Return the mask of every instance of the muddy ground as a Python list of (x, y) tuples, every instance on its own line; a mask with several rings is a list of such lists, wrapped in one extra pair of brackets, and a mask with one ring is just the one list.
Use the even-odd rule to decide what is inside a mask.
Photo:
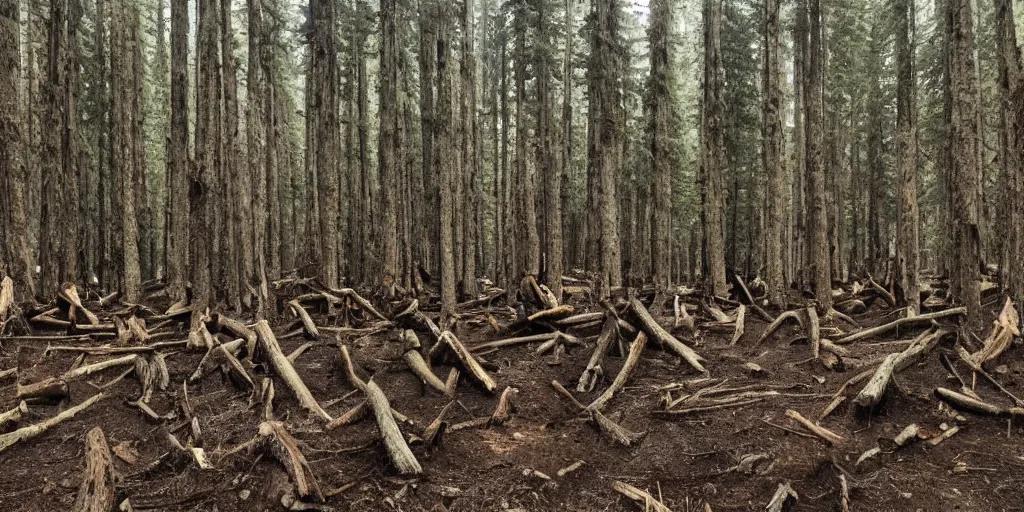
[[(485, 355), (500, 390), (516, 387), (515, 412), (508, 423), (447, 432), (440, 447), (413, 446), (425, 474), (413, 478), (396, 475), (383, 451), (372, 417), (326, 433), (323, 422), (308, 417), (283, 382), (275, 378), (274, 414), (299, 442), (331, 510), (363, 511), (644, 510), (610, 487), (616, 479), (649, 491), (673, 511), (763, 510), (780, 483), (789, 482), (800, 497), (789, 510), (841, 511), (840, 473), (847, 477), (851, 511), (1003, 511), (1024, 509), (1024, 427), (1007, 419), (953, 412), (934, 396), (936, 386), (960, 387), (939, 361), (941, 353), (951, 353), (955, 337), (948, 337), (924, 361), (898, 374), (881, 407), (868, 416), (845, 403), (820, 423), (844, 439), (833, 447), (784, 415), (789, 408), (815, 420), (845, 380), (905, 347), (923, 326), (852, 344), (842, 372), (831, 371), (810, 358), (810, 348), (793, 322), (755, 346), (767, 323), (748, 313), (744, 337), (730, 347), (731, 329), (700, 328), (693, 347), (705, 358), (710, 376), (737, 387), (780, 393), (755, 404), (665, 419), (651, 414), (663, 408), (661, 387), (702, 378), (672, 353), (650, 342), (624, 390), (610, 401), (604, 412), (628, 429), (647, 434), (632, 448), (614, 444), (588, 423), (549, 384), (557, 379), (585, 404), (602, 393), (624, 362), (614, 349), (605, 362), (605, 378), (591, 394), (575, 393), (576, 383), (593, 350), (595, 331), (581, 333), (583, 346), (570, 346), (560, 361), (535, 354), (536, 344), (503, 348)], [(105, 399), (39, 437), (0, 453), (0, 510), (66, 510), (72, 507), (83, 474), (86, 431), (99, 425), (117, 454), (113, 460), (120, 475), (116, 504), (127, 500), (135, 510), (283, 510), (281, 496), (292, 492), (291, 481), (278, 462), (266, 453), (245, 449), (223, 457), (225, 452), (253, 438), (263, 417), (263, 406), (216, 371), (187, 388), (202, 434), (195, 444), (204, 447), (214, 468), (205, 471), (167, 442), (167, 431), (176, 432), (183, 443), (191, 436), (179, 418), (156, 422), (126, 404), (140, 396), (140, 384), (132, 375), (109, 388)], [(417, 435), (450, 400), (424, 387), (403, 363), (396, 330), (366, 337), (343, 337), (360, 369), (382, 387), (394, 408), (416, 422), (404, 432)], [(337, 416), (362, 400), (346, 380), (334, 335), (328, 335), (296, 360), (295, 368), (330, 415)], [(18, 368), (21, 384), (62, 374), (75, 364), (77, 353), (45, 352), (48, 344), (83, 345), (49, 340), (1, 339), (0, 369)], [(158, 414), (177, 412), (186, 381), (204, 355), (203, 351), (167, 350), (170, 385), (149, 403)], [(70, 400), (58, 405), (30, 405), (30, 414), (6, 430), (40, 421), (89, 397), (122, 371), (113, 369), (71, 383)], [(489, 416), (498, 400), (462, 375), (448, 424)], [(1017, 342), (998, 359), (993, 375), (1010, 391), (1024, 396), (1024, 352)], [(914, 422), (925, 435), (937, 435), (942, 427), (960, 426), (960, 431), (935, 447), (922, 440), (895, 451), (887, 441)], [(467, 314), (456, 330), (466, 345), (501, 338), (480, 314)], [(878, 300), (854, 319), (866, 326), (888, 322), (898, 315)], [(285, 354), (310, 341), (280, 319), (278, 336)], [(1007, 399), (979, 377), (975, 391), (987, 401), (1009, 407)], [(18, 405), (14, 380), (0, 387), (0, 404), (5, 411)], [(767, 454), (750, 472), (730, 470), (749, 454)], [(503, 326), (512, 320), (507, 307), (495, 304), (490, 311)], [(185, 339), (187, 324), (172, 324), (164, 339)], [(857, 466), (858, 456), (876, 446), (884, 447), (881, 454)], [(559, 477), (559, 470), (583, 460), (580, 469)], [(267, 376), (267, 367), (259, 364), (252, 370), (257, 380)], [(434, 371), (444, 380), (450, 365), (437, 364)], [(61, 331), (34, 328), (35, 335), (61, 335)], [(959, 372), (970, 382), (972, 372), (960, 363)], [(764, 371), (755, 374), (743, 363), (758, 364)], [(318, 324), (334, 322), (313, 312)], [(825, 321), (848, 332), (850, 325)], [(577, 312), (595, 308), (578, 303)], [(112, 356), (93, 356), (88, 363)]]

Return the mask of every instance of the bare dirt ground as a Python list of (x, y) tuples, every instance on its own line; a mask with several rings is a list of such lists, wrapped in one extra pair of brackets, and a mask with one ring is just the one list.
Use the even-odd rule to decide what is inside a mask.
[[(555, 379), (586, 405), (606, 389), (624, 362), (614, 346), (604, 363), (604, 378), (591, 393), (576, 393), (576, 384), (592, 353), (598, 328), (574, 333), (584, 342), (559, 356), (535, 354), (537, 343), (507, 347), (483, 354), (499, 392), (489, 395), (463, 373), (446, 420), (448, 426), (491, 415), (502, 389), (513, 387), (514, 414), (505, 424), (476, 426), (446, 432), (439, 446), (410, 443), (424, 471), (418, 476), (397, 475), (383, 449), (373, 417), (328, 431), (323, 421), (306, 415), (287, 386), (276, 375), (273, 414), (296, 439), (326, 499), (314, 509), (365, 511), (644, 510), (644, 505), (612, 490), (617, 480), (647, 491), (673, 511), (764, 510), (780, 483), (789, 483), (800, 497), (784, 510), (843, 511), (840, 474), (847, 480), (850, 511), (1024, 511), (1019, 489), (1024, 488), (1024, 428), (1007, 418), (953, 411), (933, 394), (937, 386), (960, 390), (960, 384), (939, 361), (946, 353), (969, 386), (973, 373), (954, 355), (955, 336), (948, 336), (921, 361), (894, 376), (881, 405), (869, 415), (845, 401), (819, 424), (842, 437), (833, 447), (784, 414), (790, 408), (815, 421), (845, 381), (861, 371), (874, 368), (887, 354), (903, 350), (925, 327), (912, 327), (847, 345), (843, 371), (832, 371), (813, 359), (802, 328), (790, 322), (755, 347), (767, 323), (748, 312), (744, 337), (731, 347), (732, 328), (709, 328), (699, 316), (697, 337), (682, 329), (669, 329), (705, 357), (706, 377), (694, 371), (676, 355), (649, 341), (625, 387), (603, 408), (606, 415), (644, 438), (629, 448), (613, 442), (580, 416), (577, 409), (550, 385)], [(40, 436), (0, 452), (0, 510), (65, 510), (73, 508), (85, 467), (85, 435), (92, 427), (101, 427), (115, 455), (117, 505), (127, 501), (134, 510), (283, 510), (282, 496), (294, 496), (294, 483), (273, 453), (251, 447), (230, 451), (255, 437), (265, 414), (258, 397), (216, 371), (186, 387), (199, 433), (183, 417), (184, 383), (196, 369), (206, 350), (164, 349), (170, 385), (155, 392), (148, 405), (166, 419), (151, 420), (129, 403), (141, 397), (140, 381), (132, 374), (108, 388), (103, 400)], [(360, 372), (381, 386), (394, 408), (414, 423), (402, 425), (405, 436), (419, 436), (451, 399), (423, 385), (406, 367), (396, 329), (367, 336), (339, 336), (330, 332), (313, 341), (282, 317), (275, 329), (285, 355), (311, 340), (314, 346), (295, 359), (295, 369), (330, 415), (337, 417), (363, 400), (346, 378), (337, 340), (348, 345)], [(0, 340), (0, 369), (18, 368), (17, 383), (29, 384), (62, 374), (74, 366), (116, 357), (98, 354), (76, 362), (77, 352), (47, 350), (48, 345), (101, 346), (116, 339), (63, 340), (10, 337)], [(759, 402), (668, 418), (654, 414), (671, 401), (713, 386), (725, 393), (758, 393)], [(69, 397), (57, 405), (29, 404), (29, 413), (4, 431), (36, 423), (88, 398), (127, 369), (115, 368), (70, 381)], [(483, 314), (487, 310), (503, 327), (513, 322), (511, 311), (498, 300), (487, 309), (466, 311), (455, 332), (467, 346), (516, 334), (496, 333)], [(1017, 341), (992, 364), (991, 373), (1010, 393), (1024, 395), (1024, 352)], [(880, 325), (898, 317), (879, 299), (854, 318), (864, 326)], [(203, 447), (213, 468), (201, 470), (190, 456), (169, 444), (168, 431), (183, 443)], [(974, 389), (984, 401), (1009, 408), (1010, 400), (979, 376)], [(185, 340), (188, 324), (175, 322), (152, 331), (163, 340)], [(0, 409), (18, 406), (16, 381), (9, 379), (0, 386)], [(911, 423), (920, 426), (921, 438), (897, 449), (890, 441)], [(308, 308), (319, 326), (341, 325), (316, 306)], [(832, 326), (852, 332), (846, 323), (822, 319), (823, 337), (836, 339)], [(259, 358), (249, 369), (257, 384), (272, 373)], [(68, 329), (32, 327), (34, 336), (64, 335)], [(104, 319), (119, 308), (85, 303)], [(956, 426), (960, 431), (934, 446), (928, 440)], [(444, 381), (451, 364), (434, 364), (435, 373)], [(876, 446), (881, 453), (857, 465), (858, 457)], [(541, 325), (527, 325), (523, 334), (545, 331)], [(579, 468), (560, 476), (558, 471), (581, 461)], [(1002, 302), (990, 298), (991, 319)], [(576, 313), (600, 308), (577, 303)], [(162, 312), (167, 306), (156, 299), (150, 306)], [(417, 332), (426, 347), (431, 344), (426, 332)], [(763, 370), (756, 373), (744, 364), (753, 362)]]

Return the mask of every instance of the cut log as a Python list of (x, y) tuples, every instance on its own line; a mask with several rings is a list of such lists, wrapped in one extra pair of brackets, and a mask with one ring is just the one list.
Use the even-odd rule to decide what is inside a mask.
[(277, 373), (296, 396), (303, 408), (327, 422), (330, 422), (332, 418), (326, 413), (313, 396), (303, 381), (282, 351), (269, 325), (266, 320), (260, 320), (256, 326), (256, 332), (261, 350), (263, 351), (275, 373)]
[(798, 310), (789, 310), (780, 315), (772, 322), (769, 325), (763, 332), (761, 336), (754, 345), (755, 347), (759, 345), (769, 337), (780, 327), (784, 324), (787, 319), (794, 319), (802, 326), (802, 321), (798, 312)]
[(394, 418), (390, 404), (385, 394), (374, 381), (363, 382), (356, 374), (346, 345), (341, 345), (340, 349), (348, 378), (352, 385), (363, 392), (374, 413), (377, 424), (387, 452), (394, 466), (403, 474), (417, 474), (422, 473), (422, 468), (409, 448)]
[(862, 408), (872, 409), (879, 404), (893, 375), (914, 364), (919, 361), (936, 346), (941, 338), (950, 332), (946, 330), (934, 330), (930, 329), (916, 338), (913, 343), (902, 352), (889, 354), (877, 369), (872, 377), (853, 401)]
[(964, 315), (967, 311), (965, 307), (958, 307), (942, 311), (901, 318), (883, 325), (863, 330), (839, 339), (834, 342), (837, 344), (846, 344), (882, 334), (903, 326), (927, 324), (934, 320), (951, 316)]
[(631, 373), (639, 362), (641, 354), (647, 342), (647, 336), (643, 333), (639, 333), (633, 342), (631, 343), (628, 355), (620, 371), (610, 386), (586, 408), (588, 411), (593, 410), (600, 410), (613, 398), (614, 394), (624, 387)]
[(760, 307), (754, 299), (741, 276), (737, 273), (735, 276), (745, 297), (755, 311), (764, 321), (769, 322), (774, 321), (774, 318)]
[(62, 401), (68, 397), (69, 392), (67, 383), (62, 380), (51, 377), (42, 381), (24, 385), (18, 384), (16, 395), (19, 400), (24, 400), (31, 404), (42, 403), (54, 403)]
[(20, 420), (23, 415), (28, 413), (27, 403), (22, 400), (17, 407), (5, 412), (0, 413), (0, 427), (4, 427), (8, 423)]
[(584, 393), (592, 391), (603, 374), (601, 364), (612, 343), (618, 336), (617, 319), (613, 316), (608, 316), (605, 321), (602, 330), (597, 339), (595, 348), (589, 360), (586, 368), (581, 375), (576, 389), (579, 392)]
[(83, 402), (39, 423), (22, 427), (12, 432), (0, 435), (0, 454), (18, 443), (32, 439), (44, 433), (55, 426), (72, 418), (80, 412), (88, 408), (100, 400), (104, 397), (104, 393), (98, 393)]
[(673, 303), (674, 317), (675, 317), (674, 328), (685, 327), (692, 335), (695, 331), (695, 321), (693, 317), (689, 315), (685, 304), (681, 304), (679, 295), (675, 295)]
[(993, 323), (993, 328), (989, 335), (984, 342), (982, 348), (970, 356), (971, 362), (976, 366), (981, 367), (987, 362), (996, 358), (1009, 347), (1014, 336), (1021, 336), (1018, 329), (1019, 317), (1012, 301), (1007, 298), (1002, 309), (997, 318)]
[(648, 492), (623, 482), (617, 480), (612, 483), (613, 490), (634, 501), (646, 511), (661, 512), (673, 512), (666, 506)]
[(288, 304), (291, 309), (300, 319), (306, 332), (315, 339), (320, 337), (319, 331), (308, 313), (297, 300), (288, 301)]
[(702, 374), (707, 372), (702, 364), (704, 360), (695, 351), (678, 340), (658, 324), (638, 299), (634, 298), (630, 300), (629, 310), (640, 328), (652, 339), (663, 345), (667, 345), (695, 369)]
[(315, 477), (304, 455), (299, 448), (295, 440), (288, 432), (283, 423), (276, 421), (265, 421), (260, 424), (258, 432), (259, 447), (265, 450), (283, 465), (286, 471), (293, 481), (297, 492), (301, 497), (313, 498), (320, 502), (324, 500), (323, 494)]
[[(364, 298), (351, 288), (346, 288), (338, 290), (332, 289), (331, 291), (335, 294), (340, 296), (349, 298), (361, 308), (381, 320), (387, 320), (387, 318), (374, 308), (371, 303)], [(325, 298), (329, 295), (325, 293)]]
[(498, 385), (474, 357), (456, 337), (449, 331), (444, 331), (441, 336), (442, 342), (446, 344), (456, 356), (464, 369), (476, 380), (482, 385), (487, 392), (493, 393)]
[(116, 497), (115, 484), (120, 477), (113, 464), (112, 456), (103, 432), (99, 427), (95, 427), (88, 432), (86, 439), (85, 459), (86, 467), (72, 510), (76, 512), (109, 512), (113, 507)]

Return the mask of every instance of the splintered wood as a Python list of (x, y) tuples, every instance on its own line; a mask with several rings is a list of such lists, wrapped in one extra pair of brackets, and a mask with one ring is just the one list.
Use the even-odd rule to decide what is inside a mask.
[(1008, 298), (997, 318), (993, 323), (993, 328), (989, 335), (984, 342), (982, 348), (970, 356), (971, 361), (978, 366), (982, 366), (987, 362), (996, 358), (1009, 347), (1014, 336), (1021, 336), (1018, 329), (1019, 317), (1012, 301)]

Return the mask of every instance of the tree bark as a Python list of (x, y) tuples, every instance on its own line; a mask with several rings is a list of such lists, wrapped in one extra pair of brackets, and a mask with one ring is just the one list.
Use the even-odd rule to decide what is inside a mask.
[(768, 181), (766, 224), (766, 283), (769, 303), (784, 310), (786, 303), (782, 261), (783, 221), (783, 213), (786, 196), (784, 189), (785, 171), (782, 158), (783, 144), (783, 129), (780, 111), (782, 102), (782, 92), (780, 86), (779, 53), (779, 12), (780, 8), (778, 0), (765, 0), (763, 17), (764, 29), (762, 83), (762, 128), (763, 146), (762, 155), (764, 170)]
[(831, 262), (828, 243), (828, 221), (826, 207), (826, 175), (824, 167), (822, 111), (823, 107), (822, 88), (822, 33), (820, 0), (810, 0), (809, 7), (809, 72), (806, 77), (807, 98), (806, 113), (807, 171), (810, 196), (809, 224), (810, 262), (813, 272), (815, 293), (819, 308), (829, 312), (832, 308), (831, 295)]
[(914, 0), (895, 0), (897, 79), (897, 165), (900, 187), (899, 197), (898, 248), (897, 268), (904, 302), (911, 316), (920, 312), (920, 303), (918, 279), (920, 255), (919, 250), (919, 211), (917, 197), (917, 156), (918, 152), (917, 129), (915, 54), (916, 38), (915, 20), (916, 12)]
[(595, 0), (594, 5), (594, 23), (591, 40), (590, 85), (590, 135), (591, 139), (590, 162), (591, 190), (598, 215), (591, 219), (600, 222), (597, 231), (599, 241), (595, 248), (599, 253), (598, 296), (608, 296), (612, 288), (621, 285), (622, 276), (617, 193), (617, 176), (621, 169), (621, 121), (622, 101), (621, 80), (623, 76), (623, 64), (622, 60), (619, 4), (617, 0)]
[(672, 143), (671, 123), (673, 100), (672, 96), (674, 83), (669, 50), (669, 41), (672, 37), (675, 21), (672, 2), (668, 0), (656, 0), (651, 3), (651, 23), (648, 30), (648, 35), (651, 52), (651, 66), (649, 87), (651, 116), (650, 127), (651, 154), (653, 163), (652, 182), (653, 217), (652, 240), (652, 270), (655, 287), (660, 292), (667, 293), (671, 277), (671, 248), (670, 244), (672, 228), (672, 165), (674, 149)]
[(19, 117), (20, 43), (20, 28), (19, 24), (20, 8), (18, 0), (0, 0), (0, 197), (8, 206), (0, 214), (4, 224), (3, 233), (7, 254), (0, 250), (0, 261), (6, 261), (6, 271), (14, 277), (16, 294), (21, 299), (34, 299), (34, 285), (32, 275), (32, 261), (28, 240), (28, 223), (24, 198), (26, 178), (26, 161), (23, 157), (24, 142)]
[(728, 292), (725, 273), (725, 243), (724, 228), (725, 194), (723, 187), (723, 174), (725, 162), (722, 111), (723, 76), (720, 39), (722, 11), (722, 0), (704, 0), (703, 6), (704, 32), (704, 78), (701, 131), (703, 179), (701, 186), (703, 221), (706, 257), (707, 280), (710, 286), (709, 290), (716, 296), (726, 296)]
[(952, 287), (954, 301), (967, 307), (968, 324), (976, 328), (981, 326), (980, 284), (979, 279), (980, 245), (979, 224), (977, 204), (980, 174), (978, 156), (978, 127), (977, 83), (972, 6), (970, 0), (947, 0), (946, 10), (947, 36), (950, 42), (949, 53), (949, 81), (951, 118), (949, 138), (945, 146), (953, 148), (950, 186), (953, 203), (950, 228), (953, 234), (954, 259)]
[(125, 0), (116, 0), (112, 12), (111, 43), (112, 127), (113, 168), (120, 184), (119, 197), (121, 209), (120, 214), (121, 236), (121, 292), (124, 299), (130, 302), (138, 301), (141, 290), (141, 274), (139, 248), (139, 235), (136, 205), (138, 194), (136, 188), (137, 174), (144, 171), (137, 167), (138, 145), (134, 104), (137, 100), (137, 86), (133, 70), (135, 63), (133, 43), (136, 24), (130, 20), (138, 16), (137, 10)]
[(442, 324), (455, 313), (455, 307), (457, 300), (454, 243), (454, 202), (453, 191), (458, 171), (457, 164), (459, 148), (458, 134), (455, 128), (457, 117), (455, 86), (457, 82), (457, 62), (453, 57), (455, 39), (453, 35), (454, 15), (445, 4), (439, 4), (437, 69), (438, 91), (437, 117), (435, 121), (436, 134), (435, 139), (440, 145), (438, 152), (436, 163), (440, 176), (440, 235)]
[(313, 135), (317, 140), (314, 156), (320, 213), (319, 222), (320, 255), (319, 260), (321, 268), (320, 275), (326, 285), (332, 287), (340, 287), (339, 270), (339, 214), (338, 141), (340, 134), (336, 88), (338, 70), (335, 31), (335, 2), (328, 0), (311, 0), (309, 6), (312, 31), (310, 41), (312, 97), (311, 111), (314, 117)]
[(1004, 283), (1018, 304), (1024, 296), (1024, 261), (1020, 257), (1024, 244), (1024, 231), (1021, 226), (1024, 202), (1020, 199), (1024, 186), (1021, 176), (1021, 159), (1024, 154), (1024, 136), (1021, 132), (1021, 119), (1016, 115), (1024, 88), (1022, 83), (1021, 54), (1017, 41), (1013, 3), (1009, 0), (995, 0), (996, 18), (996, 34), (998, 41), (999, 71), (999, 85), (1002, 107), (1000, 133), (1000, 148), (999, 157), (1005, 190), (1001, 209), (1003, 216), (1000, 222), (1007, 231), (1002, 239), (1003, 249), (1000, 261), (1001, 274), (1004, 278)]
[(381, 31), (380, 54), (380, 113), (379, 148), (378, 152), (379, 170), (382, 188), (381, 195), (381, 212), (383, 252), (383, 269), (380, 277), (382, 288), (392, 290), (399, 273), (399, 262), (397, 202), (396, 192), (399, 186), (397, 168), (399, 164), (397, 150), (401, 141), (397, 139), (399, 127), (398, 63), (400, 47), (396, 22), (397, 14), (397, 0), (382, 0), (380, 6)]

